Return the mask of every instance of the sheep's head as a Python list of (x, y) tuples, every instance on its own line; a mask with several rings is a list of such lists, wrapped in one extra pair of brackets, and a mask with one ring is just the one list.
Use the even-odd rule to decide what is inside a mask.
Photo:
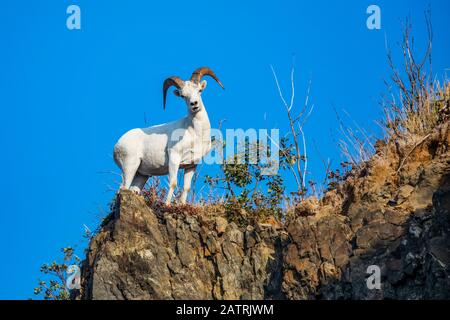
[(184, 99), (187, 105), (188, 109), (190, 113), (196, 113), (201, 110), (202, 106), (201, 95), (202, 91), (206, 88), (207, 83), (205, 79), (199, 83), (197, 83), (190, 81), (185, 81), (183, 87), (179, 89), (174, 89), (174, 94), (179, 97)]
[(173, 90), (175, 95), (184, 99), (187, 105), (189, 112), (194, 114), (198, 112), (203, 108), (203, 104), (201, 98), (201, 94), (206, 87), (207, 83), (205, 80), (202, 80), (203, 76), (210, 76), (217, 81), (218, 84), (223, 88), (224, 88), (222, 84), (212, 70), (207, 67), (202, 67), (195, 70), (189, 80), (184, 81), (178, 77), (170, 77), (164, 81), (163, 90), (163, 99), (164, 107), (165, 109), (167, 91), (171, 86), (175, 86), (177, 89)]

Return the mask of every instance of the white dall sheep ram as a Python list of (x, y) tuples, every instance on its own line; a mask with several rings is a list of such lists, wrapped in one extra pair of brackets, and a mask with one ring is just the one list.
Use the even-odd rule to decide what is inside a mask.
[(213, 71), (207, 67), (202, 67), (195, 70), (190, 79), (186, 81), (174, 76), (166, 79), (163, 85), (163, 104), (165, 110), (167, 91), (171, 86), (175, 86), (174, 94), (184, 99), (187, 105), (188, 115), (176, 121), (146, 128), (141, 128), (130, 130), (121, 137), (114, 148), (114, 160), (122, 170), (122, 182), (121, 189), (129, 189), (139, 193), (144, 186), (149, 176), (169, 175), (169, 189), (166, 200), (166, 204), (170, 204), (177, 181), (177, 175), (179, 168), (184, 169), (184, 184), (180, 199), (181, 203), (185, 203), (198, 162), (211, 149), (210, 124), (209, 119), (201, 97), (202, 91), (206, 88), (207, 82), (201, 78), (207, 75), (212, 77), (223, 88), (222, 84)]

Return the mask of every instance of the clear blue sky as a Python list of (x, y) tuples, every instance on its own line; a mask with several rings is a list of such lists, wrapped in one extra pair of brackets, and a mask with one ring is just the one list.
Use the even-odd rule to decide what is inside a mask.
[[(60, 247), (74, 245), (82, 249), (83, 224), (95, 228), (113, 195), (106, 185), (113, 185), (115, 177), (100, 171), (118, 171), (112, 159), (112, 147), (120, 135), (131, 128), (144, 126), (144, 113), (149, 124), (161, 123), (183, 116), (185, 111), (183, 102), (171, 95), (165, 113), (162, 107), (161, 86), (165, 77), (175, 74), (186, 78), (198, 66), (207, 65), (214, 69), (226, 87), (224, 92), (212, 81), (204, 94), (204, 100), (213, 124), (226, 117), (226, 128), (285, 128), (285, 119), (269, 67), (272, 63), (278, 72), (281, 82), (287, 90), (292, 53), (296, 55), (298, 102), (302, 101), (308, 80), (312, 80), (311, 97), (315, 110), (305, 129), (310, 147), (310, 178), (322, 179), (323, 167), (311, 144), (314, 139), (324, 157), (331, 157), (336, 165), (341, 159), (335, 144), (338, 130), (333, 108), (348, 110), (357, 124), (378, 133), (374, 120), (381, 118), (380, 94), (385, 92), (383, 80), (389, 76), (384, 45), (386, 35), (393, 47), (400, 38), (401, 20), (411, 15), (418, 49), (425, 43), (423, 11), (431, 4), (434, 30), (434, 69), (441, 77), (450, 66), (450, 49), (448, 29), (449, 2), (444, 0), (354, 1), (154, 1), (52, 0), (42, 1), (5, 0), (0, 2), (0, 37), (2, 44), (0, 52), (0, 163), (2, 183), (0, 189), (0, 281), (0, 298), (31, 298), (41, 264), (60, 256)], [(374, 2), (382, 9), (382, 31), (371, 31), (366, 28), (366, 7)], [(69, 31), (66, 27), (66, 7), (71, 4), (80, 5), (82, 12), (82, 30)], [(264, 112), (270, 120), (264, 121)]]

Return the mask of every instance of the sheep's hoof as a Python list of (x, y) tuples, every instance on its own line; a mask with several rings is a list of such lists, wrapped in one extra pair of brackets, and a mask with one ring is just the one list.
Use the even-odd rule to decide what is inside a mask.
[(131, 190), (134, 194), (139, 195), (141, 194), (141, 190), (139, 188), (135, 187), (131, 187), (130, 190), (130, 192)]

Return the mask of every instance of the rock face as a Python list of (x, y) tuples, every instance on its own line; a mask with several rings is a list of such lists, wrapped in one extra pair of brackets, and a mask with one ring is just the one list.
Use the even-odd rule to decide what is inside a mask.
[[(244, 227), (228, 222), (224, 213), (192, 214), (187, 210), (176, 213), (152, 210), (141, 197), (123, 190), (119, 195), (112, 219), (92, 240), (84, 263), (81, 298), (90, 299), (450, 299), (450, 154), (448, 150), (450, 139), (449, 124), (437, 129), (425, 142), (402, 145), (391, 143), (380, 146), (376, 154), (366, 165), (355, 171), (334, 189), (326, 193), (320, 201), (312, 198), (297, 206), (282, 225), (252, 223)], [(381, 289), (369, 289), (366, 283), (368, 266), (379, 266)]]
[(85, 298), (96, 299), (245, 299), (284, 298), (281, 288), (282, 266), (282, 242), (286, 240), (286, 234), (270, 225), (264, 226), (248, 226), (244, 231), (220, 216), (207, 217), (168, 213), (158, 216), (148, 207), (143, 198), (123, 190), (119, 195), (114, 219), (92, 240), (84, 269)]

